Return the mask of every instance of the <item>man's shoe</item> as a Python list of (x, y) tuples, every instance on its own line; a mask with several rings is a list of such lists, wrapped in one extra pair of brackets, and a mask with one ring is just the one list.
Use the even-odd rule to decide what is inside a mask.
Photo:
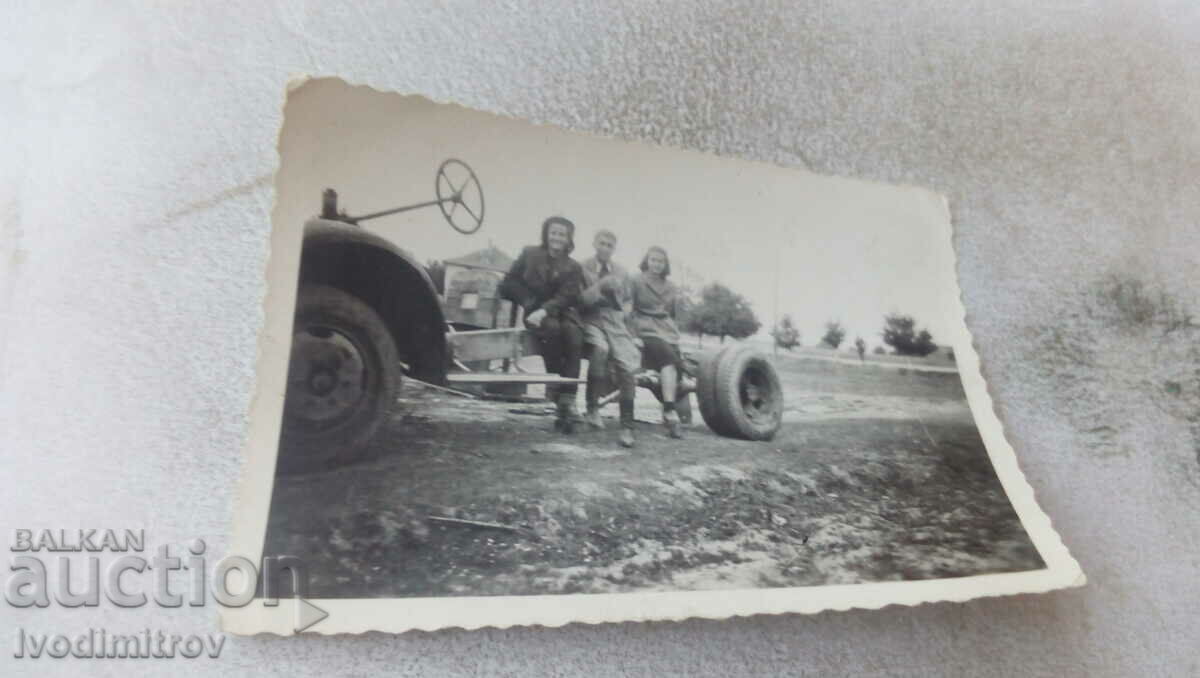
[(633, 429), (622, 427), (619, 436), (619, 442), (622, 447), (627, 448), (632, 448), (634, 445), (634, 438)]
[(584, 416), (584, 420), (591, 430), (602, 430), (604, 427), (604, 423), (599, 411), (597, 410), (589, 410)]

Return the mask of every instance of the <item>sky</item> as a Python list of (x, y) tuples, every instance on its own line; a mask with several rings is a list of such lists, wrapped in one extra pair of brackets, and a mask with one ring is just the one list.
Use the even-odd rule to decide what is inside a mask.
[(939, 340), (962, 320), (954, 315), (954, 262), (944, 202), (929, 191), (818, 175), (802, 170), (575, 133), (427, 100), (319, 79), (290, 93), (281, 140), (274, 228), (296, 228), (319, 212), (322, 189), (336, 188), (342, 208), (354, 215), (433, 199), (436, 170), (445, 158), (460, 158), (473, 168), (482, 186), (486, 208), (482, 229), (468, 237), (453, 231), (435, 206), (365, 222), (364, 227), (389, 239), (423, 261), (460, 256), (492, 244), (515, 256), (524, 245), (537, 243), (541, 221), (552, 215), (564, 215), (577, 225), (575, 258), (590, 257), (592, 235), (600, 228), (612, 229), (619, 238), (615, 259), (633, 269), (649, 245), (661, 245), (670, 252), (676, 283), (722, 282), (750, 300), (766, 332), (783, 313), (793, 316), (806, 346), (817, 343), (828, 320), (839, 320), (847, 329), (847, 345), (861, 335), (871, 348), (879, 343), (885, 313), (911, 314)]

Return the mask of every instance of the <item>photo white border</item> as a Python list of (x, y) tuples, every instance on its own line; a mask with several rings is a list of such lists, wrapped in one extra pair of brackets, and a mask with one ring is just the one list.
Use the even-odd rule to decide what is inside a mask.
[[(996, 414), (966, 322), (958, 280), (950, 212), (945, 197), (915, 187), (921, 193), (924, 216), (944, 229), (937, 250), (929, 255), (943, 277), (944, 307), (948, 316), (956, 319), (950, 341), (970, 407), (994, 468), (1020, 521), (1047, 567), (1038, 570), (930, 580), (799, 587), (677, 592), (329, 599), (307, 598), (330, 615), (305, 631), (323, 634), (494, 627), (637, 621), (659, 621), (787, 613), (813, 613), (829, 610), (866, 609), (1047, 591), (1084, 585), (1086, 578), (1035, 499)], [(273, 486), (303, 230), (296, 224), (277, 224), (277, 205), (272, 214), (263, 327), (259, 335), (255, 392), (249, 409), (243, 466), (229, 552), (261, 563)], [(295, 601), (285, 600), (277, 607), (267, 607), (257, 598), (245, 607), (220, 609), (221, 629), (236, 634), (272, 633), (293, 636), (296, 617)], [(312, 79), (300, 77), (289, 84), (288, 94)]]

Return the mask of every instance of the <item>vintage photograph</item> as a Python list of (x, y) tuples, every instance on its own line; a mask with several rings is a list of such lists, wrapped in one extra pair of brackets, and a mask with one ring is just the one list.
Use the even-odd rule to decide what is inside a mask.
[[(996, 419), (963, 318), (946, 202), (925, 189), (876, 184), (572, 132), (323, 78), (296, 84), (288, 94), (280, 143), (265, 329), (235, 543), (257, 557), (289, 557), (302, 565), (302, 595), (331, 611), (323, 631), (657, 619), (861, 607), (1045, 590), (1080, 582), (1080, 573), (1035, 502)], [(228, 610), (227, 626), (249, 632), (271, 627), (269, 609)]]

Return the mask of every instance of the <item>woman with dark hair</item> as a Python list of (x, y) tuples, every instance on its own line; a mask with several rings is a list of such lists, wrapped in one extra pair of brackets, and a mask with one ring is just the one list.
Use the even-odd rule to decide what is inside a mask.
[[(564, 377), (577, 379), (580, 375), (583, 346), (583, 329), (577, 308), (583, 283), (583, 273), (580, 264), (571, 258), (575, 228), (573, 222), (555, 215), (542, 224), (540, 245), (525, 247), (500, 285), (500, 296), (523, 306), (525, 315), (524, 322), (538, 340), (547, 371)], [(547, 384), (547, 397), (556, 404), (555, 430), (570, 434), (582, 419), (576, 409), (577, 385), (569, 384), (556, 388)]]
[(662, 247), (654, 246), (649, 248), (640, 265), (642, 273), (633, 283), (633, 322), (635, 331), (643, 342), (642, 367), (659, 372), (663, 406), (663, 421), (673, 439), (682, 437), (679, 417), (676, 411), (677, 386), (682, 363), (679, 347), (680, 335), (675, 322), (678, 306), (678, 288), (669, 281), (670, 265), (667, 252)]

